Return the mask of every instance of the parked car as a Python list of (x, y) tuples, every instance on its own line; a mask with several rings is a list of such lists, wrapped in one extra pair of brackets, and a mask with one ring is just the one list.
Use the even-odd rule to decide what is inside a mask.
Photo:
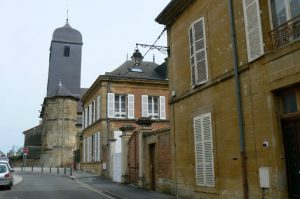
[(7, 164), (8, 168), (9, 168), (10, 172), (14, 172), (14, 170), (12, 166), (10, 164), (8, 160), (0, 160), (0, 164)]
[(11, 188), (12, 185), (13, 187), (13, 176), (9, 169), (9, 167), (4, 163), (0, 163), (0, 186), (5, 186), (9, 191)]

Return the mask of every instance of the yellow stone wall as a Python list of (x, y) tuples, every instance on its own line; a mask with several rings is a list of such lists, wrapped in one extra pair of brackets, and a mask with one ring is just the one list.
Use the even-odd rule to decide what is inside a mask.
[[(181, 13), (171, 25), (167, 27), (168, 31), (168, 43), (171, 52), (168, 63), (170, 93), (175, 90), (176, 96), (171, 101), (170, 111), (171, 121), (171, 143), (175, 142), (176, 145), (172, 145), (172, 193), (189, 198), (243, 198), (243, 188), (239, 133), (234, 79), (233, 78), (233, 60), (228, 11), (228, 1), (211, 0), (207, 1), (195, 0)], [(247, 62), (247, 52), (242, 1), (234, 1), (235, 19), (239, 64), (241, 70), (240, 81), (245, 132), (247, 177), (249, 192), (249, 198), (261, 198), (263, 193), (268, 198), (287, 198), (287, 189), (283, 146), (280, 115), (279, 102), (277, 91), (296, 85), (300, 83), (300, 44), (299, 40), (274, 51), (267, 50), (268, 34), (270, 28), (269, 13), (267, 1), (260, 1), (264, 40), (266, 44), (266, 50), (265, 55), (251, 63)], [(212, 188), (197, 186), (195, 182), (195, 165), (193, 123), (193, 117), (208, 112), (212, 112), (212, 120), (216, 186)], [(208, 60), (209, 81), (203, 85), (192, 89), (191, 82), (191, 71), (189, 57), (189, 43), (188, 32), (190, 25), (200, 17), (204, 17)], [(262, 166), (271, 167), (271, 188), (263, 191), (259, 185), (258, 169)], [(269, 148), (262, 147), (264, 141), (271, 143)]]

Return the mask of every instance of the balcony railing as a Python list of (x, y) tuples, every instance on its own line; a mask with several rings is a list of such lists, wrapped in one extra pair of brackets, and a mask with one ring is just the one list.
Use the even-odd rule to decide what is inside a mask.
[(298, 16), (290, 20), (285, 23), (274, 29), (270, 32), (270, 40), (272, 50), (276, 49), (280, 47), (290, 43), (298, 39), (300, 39), (300, 15), (298, 15)]

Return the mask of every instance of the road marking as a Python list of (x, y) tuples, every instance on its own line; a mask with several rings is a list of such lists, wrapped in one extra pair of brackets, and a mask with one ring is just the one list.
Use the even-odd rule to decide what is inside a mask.
[(106, 194), (101, 190), (95, 188), (87, 184), (82, 182), (77, 179), (76, 178), (77, 183), (84, 187), (97, 193), (110, 199), (116, 199), (116, 197), (113, 197), (107, 194)]

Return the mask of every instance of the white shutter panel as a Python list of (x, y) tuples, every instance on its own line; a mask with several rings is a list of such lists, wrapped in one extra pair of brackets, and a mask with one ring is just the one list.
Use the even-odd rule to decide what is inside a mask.
[(148, 95), (142, 95), (142, 117), (148, 117)]
[(88, 111), (87, 110), (89, 109), (85, 108), (85, 129), (88, 125)]
[(134, 119), (134, 95), (130, 94), (128, 94), (128, 118), (133, 119)]
[(108, 93), (107, 96), (107, 113), (109, 118), (113, 118), (114, 116), (114, 112), (115, 106), (114, 108), (115, 104), (115, 97), (114, 93)]
[(96, 101), (94, 100), (92, 104), (93, 104), (93, 124), (96, 120)]
[(92, 104), (90, 104), (89, 107), (89, 125), (93, 124), (92, 123)]
[(83, 109), (82, 112), (82, 129), (83, 131), (85, 127), (84, 124), (85, 126), (84, 122), (85, 118), (84, 120), (85, 114)]
[(97, 157), (98, 161), (100, 161), (101, 153), (101, 145), (100, 132), (96, 133), (98, 134), (97, 139), (98, 137), (98, 143), (97, 141), (98, 145), (97, 147), (98, 151), (98, 156)]
[(100, 102), (100, 96), (98, 96), (97, 99), (97, 108), (96, 119), (99, 120), (100, 118), (100, 107), (101, 103), (100, 105), (101, 100)]
[(92, 138), (90, 135), (89, 140), (89, 162), (93, 161), (92, 160)]
[(190, 60), (191, 64), (192, 82), (192, 86), (199, 85), (204, 83), (208, 81), (208, 73), (207, 52), (206, 43), (205, 26), (204, 17), (203, 17), (193, 23), (189, 31), (190, 43)]
[(86, 153), (87, 159), (86, 157), (88, 163), (89, 161), (89, 137), (86, 138), (87, 145), (86, 143), (87, 147), (87, 155)]
[(244, 18), (245, 24), (246, 42), (247, 44), (248, 62), (250, 62), (260, 57), (264, 54), (264, 48), (262, 30), (261, 20), (260, 13), (259, 0), (243, 0)]
[(97, 139), (98, 133), (95, 133), (94, 136), (94, 161), (97, 161), (98, 153), (97, 155), (98, 149), (97, 150), (98, 142), (97, 144), (98, 141), (98, 137)]
[(212, 136), (211, 117), (211, 113), (207, 113), (194, 118), (194, 129), (195, 151), (195, 160), (196, 166), (195, 164), (196, 174), (196, 184), (200, 186), (214, 187), (215, 185), (214, 165), (213, 146)]
[(86, 148), (85, 144), (86, 146), (85, 141), (85, 137), (83, 140), (82, 153), (82, 161), (85, 162), (86, 162), (85, 157), (86, 157), (85, 154), (86, 151), (85, 146)]
[(166, 107), (165, 96), (161, 96), (159, 97), (160, 101), (160, 119), (166, 119)]

